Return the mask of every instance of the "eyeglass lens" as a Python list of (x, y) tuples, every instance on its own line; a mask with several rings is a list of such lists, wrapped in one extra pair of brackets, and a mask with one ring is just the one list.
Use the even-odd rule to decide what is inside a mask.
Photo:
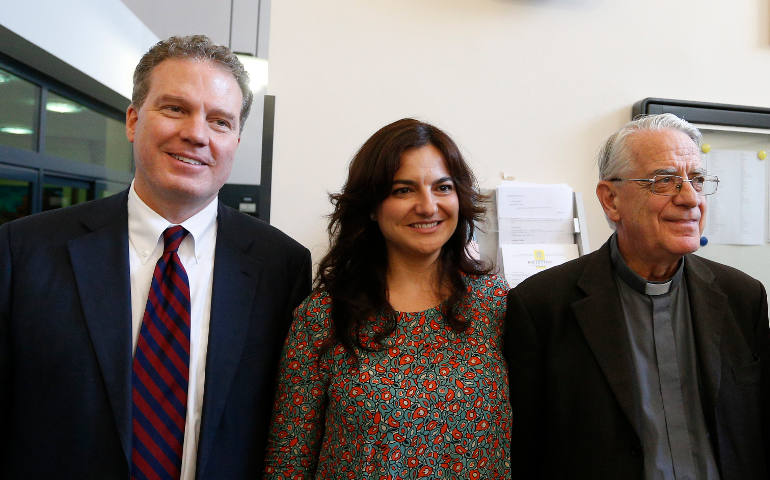
[[(661, 176), (657, 175), (653, 177), (653, 189), (654, 193), (668, 195), (677, 193), (681, 190), (684, 180), (681, 176), (665, 175)], [(707, 195), (714, 193), (717, 185), (717, 181), (702, 176), (698, 176), (688, 180), (693, 188), (698, 194)]]

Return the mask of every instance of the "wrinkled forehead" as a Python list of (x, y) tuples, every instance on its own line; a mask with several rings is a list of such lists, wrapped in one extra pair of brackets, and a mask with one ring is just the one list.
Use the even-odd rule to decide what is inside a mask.
[(628, 142), (630, 153), (631, 169), (639, 173), (651, 174), (656, 172), (675, 173), (688, 173), (702, 170), (702, 161), (700, 151), (695, 142), (685, 133), (677, 130), (666, 129), (668, 130), (648, 130), (635, 133), (629, 137)]

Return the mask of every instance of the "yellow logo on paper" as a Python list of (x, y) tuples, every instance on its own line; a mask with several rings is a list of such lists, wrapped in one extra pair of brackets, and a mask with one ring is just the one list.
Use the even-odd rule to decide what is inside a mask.
[(546, 259), (544, 250), (534, 250), (533, 252), (535, 268), (540, 269), (546, 268)]

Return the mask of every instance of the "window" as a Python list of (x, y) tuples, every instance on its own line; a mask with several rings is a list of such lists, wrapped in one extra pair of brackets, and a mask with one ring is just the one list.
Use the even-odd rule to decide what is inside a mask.
[(0, 144), (31, 151), (36, 151), (37, 145), (37, 118), (39, 107), (40, 87), (0, 68)]
[(120, 171), (131, 172), (131, 147), (125, 135), (125, 123), (95, 111), (77, 102), (50, 91), (47, 96), (46, 109), (45, 154), (90, 164), (103, 166)]
[(33, 213), (77, 204), (96, 198), (102, 198), (123, 190), (128, 186), (133, 175), (133, 167), (131, 145), (125, 137), (124, 112), (94, 100), (5, 56), (0, 53), (0, 224)]

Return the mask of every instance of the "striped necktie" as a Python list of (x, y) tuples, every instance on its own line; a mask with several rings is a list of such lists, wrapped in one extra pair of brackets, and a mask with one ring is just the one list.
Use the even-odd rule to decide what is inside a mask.
[(182, 226), (172, 226), (163, 231), (164, 251), (155, 267), (132, 366), (132, 413), (133, 437), (131, 478), (136, 479), (179, 479), (183, 447), (189, 371), (190, 333), (190, 298), (188, 277), (176, 251), (188, 232)]

